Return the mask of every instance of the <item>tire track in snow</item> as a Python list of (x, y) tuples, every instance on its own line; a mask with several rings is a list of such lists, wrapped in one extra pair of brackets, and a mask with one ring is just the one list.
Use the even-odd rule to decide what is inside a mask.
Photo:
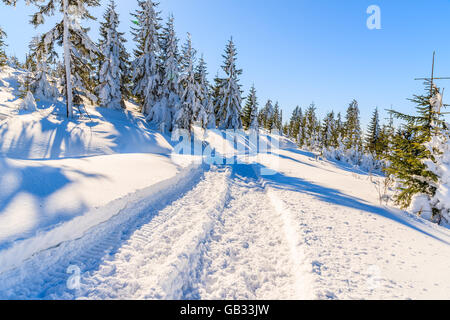
[(135, 232), (130, 238), (110, 260), (105, 260), (97, 270), (83, 277), (80, 297), (91, 299), (179, 299), (183, 298), (193, 285), (194, 277), (204, 246), (228, 199), (228, 184), (229, 170), (214, 170), (205, 173), (205, 178), (193, 189), (180, 199), (163, 209), (155, 219)]
[(80, 290), (71, 291), (67, 287), (66, 282), (72, 274), (67, 274), (67, 267), (75, 266), (85, 273), (97, 269), (102, 262), (111, 258), (114, 254), (133, 233), (142, 226), (147, 224), (165, 207), (178, 199), (183, 198), (184, 194), (195, 187), (204, 176), (204, 172), (199, 168), (191, 168), (180, 174), (180, 177), (175, 179), (177, 183), (163, 183), (164, 188), (149, 198), (139, 199), (132, 203), (128, 203), (117, 215), (105, 222), (91, 229), (78, 239), (61, 243), (54, 247), (37, 253), (18, 266), (0, 274), (0, 299), (72, 299), (82, 294)]
[(280, 216), (283, 222), (283, 227), (285, 236), (288, 243), (291, 261), (294, 267), (295, 286), (296, 292), (296, 297), (303, 300), (310, 299), (314, 299), (311, 270), (306, 259), (306, 255), (303, 249), (303, 245), (300, 237), (301, 233), (298, 227), (293, 214), (284, 204), (282, 200), (276, 196), (276, 194), (270, 187), (266, 186), (266, 192), (272, 205)]
[(256, 174), (252, 165), (239, 165), (232, 168), (235, 170), (230, 187), (230, 200), (222, 215), (221, 223), (216, 228), (212, 234), (201, 261), (202, 269), (198, 271), (198, 284), (186, 298), (217, 299), (300, 299), (309, 298), (308, 292), (309, 284), (300, 267), (303, 262), (295, 242), (292, 232), (286, 233), (288, 221), (283, 216), (282, 210), (274, 210), (273, 202), (267, 192), (261, 180)]

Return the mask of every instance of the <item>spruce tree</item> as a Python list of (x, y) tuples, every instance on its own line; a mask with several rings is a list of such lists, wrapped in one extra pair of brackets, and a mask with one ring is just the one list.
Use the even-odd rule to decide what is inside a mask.
[(202, 55), (196, 68), (195, 74), (195, 78), (199, 86), (200, 90), (200, 102), (202, 106), (201, 113), (197, 116), (197, 120), (201, 125), (205, 129), (214, 129), (216, 126), (216, 118), (214, 108), (214, 104), (212, 95), (211, 91), (211, 87), (208, 81), (207, 76), (208, 75), (206, 63)]
[(358, 103), (355, 99), (350, 104), (347, 110), (345, 126), (344, 131), (344, 137), (347, 138), (347, 143), (346, 148), (349, 149), (355, 148), (357, 149), (361, 149), (362, 143), (362, 133), (360, 123), (360, 113)]
[(31, 54), (27, 58), (27, 67), (28, 71), (34, 73), (30, 82), (30, 90), (37, 99), (52, 100), (58, 97), (59, 93), (55, 83), (50, 80), (48, 64), (55, 58), (56, 54), (52, 46), (48, 46), (46, 45), (43, 37), (38, 36), (33, 38), (30, 44)]
[[(334, 139), (337, 140), (344, 137), (344, 125), (342, 119), (341, 113), (339, 112), (336, 117), (336, 127)], [(337, 148), (337, 145), (336, 146)]]
[(380, 147), (380, 158), (384, 158), (390, 153), (393, 148), (392, 147), (392, 143), (395, 132), (394, 123), (394, 118), (392, 113), (389, 114), (389, 119), (388, 124), (384, 124), (381, 129), (379, 143)]
[(97, 59), (100, 53), (97, 47), (90, 39), (86, 33), (90, 30), (81, 26), (81, 20), (96, 19), (90, 15), (87, 8), (99, 5), (99, 0), (29, 0), (29, 2), (35, 4), (38, 9), (36, 13), (32, 15), (31, 23), (36, 27), (45, 23), (44, 16), (53, 16), (56, 11), (62, 13), (62, 19), (49, 31), (43, 35), (43, 40), (45, 45), (51, 47), (56, 43), (61, 44), (63, 48), (64, 56), (64, 86), (63, 95), (65, 96), (67, 105), (67, 115), (69, 118), (73, 117), (73, 105), (82, 103), (81, 93), (92, 101), (97, 100), (94, 93), (93, 68), (93, 60)]
[(195, 78), (195, 70), (194, 66), (196, 53), (192, 46), (191, 37), (189, 33), (186, 42), (182, 49), (180, 82), (181, 88), (181, 103), (180, 107), (175, 115), (174, 122), (174, 128), (187, 130), (190, 132), (197, 116), (202, 107), (200, 98), (201, 94), (200, 87)]
[(241, 112), (241, 91), (238, 78), (242, 73), (242, 69), (237, 69), (236, 63), (237, 57), (236, 59), (237, 54), (235, 46), (232, 39), (227, 44), (223, 58), (226, 59), (222, 68), (225, 73), (226, 77), (221, 79), (218, 84), (219, 86), (219, 95), (215, 107), (220, 129), (242, 129)]
[(179, 81), (180, 71), (178, 45), (178, 40), (175, 33), (174, 22), (173, 16), (170, 16), (161, 34), (161, 73), (160, 77), (161, 81), (161, 92), (159, 102), (155, 105), (153, 115), (154, 113), (153, 120), (158, 123), (161, 131), (172, 131), (172, 126), (173, 118), (175, 114), (179, 109), (180, 105), (180, 99), (181, 91)]
[(5, 48), (6, 44), (5, 43), (6, 33), (0, 28), (0, 67), (4, 67), (2, 66), (6, 65), (7, 59)]
[(370, 123), (368, 129), (365, 140), (366, 148), (371, 154), (376, 155), (380, 154), (382, 146), (381, 145), (381, 131), (379, 117), (378, 108), (376, 108), (374, 112)]
[(101, 106), (113, 109), (120, 109), (125, 108), (124, 99), (128, 92), (127, 85), (124, 80), (128, 72), (127, 67), (127, 62), (123, 60), (127, 58), (127, 54), (123, 44), (126, 40), (124, 38), (124, 33), (118, 32), (119, 20), (115, 2), (111, 0), (104, 15), (104, 20), (100, 25), (100, 36), (99, 47), (102, 53), (99, 65), (99, 83), (97, 90)]
[(137, 44), (137, 49), (134, 50), (135, 59), (132, 64), (132, 68), (134, 72), (132, 76), (133, 88), (133, 93), (137, 98), (142, 107), (142, 112), (147, 116), (147, 120), (159, 122), (158, 114), (154, 108), (159, 99), (160, 93), (160, 73), (159, 56), (160, 50), (159, 41), (160, 21), (159, 14), (157, 10), (157, 4), (150, 0), (138, 0), (139, 9), (132, 15), (137, 21), (137, 27), (132, 27), (132, 33)]
[(255, 86), (253, 85), (250, 90), (250, 92), (247, 98), (246, 104), (243, 109), (242, 114), (242, 121), (244, 129), (248, 130), (249, 129), (257, 129), (258, 125), (257, 116), (258, 118), (258, 106)]
[(335, 127), (335, 116), (333, 111), (332, 111), (327, 114), (327, 115), (323, 121), (322, 127), (321, 130), (321, 143), (322, 147), (326, 149), (335, 145), (336, 142), (334, 140), (336, 128)]
[(313, 102), (306, 111), (304, 119), (304, 144), (308, 149), (313, 150), (318, 147), (317, 142), (320, 125), (316, 115), (316, 108)]
[(416, 104), (417, 115), (409, 115), (392, 110), (388, 111), (397, 118), (406, 122), (394, 137), (392, 143), (392, 151), (385, 156), (390, 163), (390, 165), (386, 170), (388, 174), (395, 176), (400, 183), (400, 187), (396, 197), (396, 202), (404, 208), (409, 206), (413, 197), (418, 194), (423, 194), (433, 198), (436, 191), (436, 183), (438, 179), (437, 175), (428, 169), (426, 163), (430, 162), (434, 162), (433, 152), (427, 146), (434, 134), (438, 133), (446, 125), (442, 119), (441, 106), (442, 108), (440, 90), (429, 81), (425, 81), (426, 94), (422, 95), (416, 95), (410, 100)]
[(300, 128), (301, 124), (302, 126), (303, 118), (303, 114), (302, 110), (298, 105), (294, 110), (291, 117), (289, 125), (289, 136), (294, 139), (298, 139), (299, 138)]
[(260, 115), (262, 127), (270, 132), (273, 130), (274, 126), (274, 108), (271, 100), (269, 99), (266, 103), (264, 107), (261, 111), (261, 115)]
[(282, 131), (282, 119), (281, 110), (278, 102), (276, 102), (274, 108), (274, 110), (272, 118), (273, 129), (276, 129), (280, 134)]

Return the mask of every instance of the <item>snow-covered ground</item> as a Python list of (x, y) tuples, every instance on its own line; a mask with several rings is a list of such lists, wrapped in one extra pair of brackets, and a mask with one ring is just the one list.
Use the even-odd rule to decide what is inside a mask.
[(209, 133), (202, 148), (212, 149), (232, 160), (233, 152), (238, 148), (240, 163), (202, 164), (190, 155), (172, 155), (177, 146), (166, 137), (151, 129), (130, 104), (126, 112), (88, 108), (89, 114), (72, 121), (63, 120), (63, 104), (38, 101), (38, 110), (32, 113), (18, 112), (17, 83), (20, 72), (7, 68), (0, 76), (0, 299), (128, 299), (387, 299), (450, 298), (450, 231), (399, 210), (380, 206), (374, 177), (335, 162), (316, 160), (314, 155), (297, 149), (286, 139), (276, 136), (260, 139), (272, 145), (272, 155), (243, 157), (242, 150), (254, 142), (239, 134), (236, 147), (219, 132)]

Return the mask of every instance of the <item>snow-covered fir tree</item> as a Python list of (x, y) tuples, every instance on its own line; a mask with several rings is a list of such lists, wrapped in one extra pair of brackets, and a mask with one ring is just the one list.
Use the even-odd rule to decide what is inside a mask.
[(383, 124), (381, 128), (380, 135), (379, 143), (380, 147), (380, 152), (379, 157), (384, 160), (387, 156), (387, 155), (391, 153), (392, 147), (392, 141), (395, 134), (394, 119), (393, 115), (391, 112), (389, 115), (389, 120), (387, 124)]
[(124, 33), (118, 32), (119, 22), (119, 18), (116, 9), (115, 1), (111, 0), (104, 15), (104, 20), (100, 25), (100, 36), (99, 47), (102, 53), (99, 64), (99, 74), (98, 78), (99, 82), (97, 89), (99, 100), (101, 106), (113, 109), (121, 109), (125, 107), (124, 100), (124, 93), (127, 93), (126, 83), (123, 84), (124, 76), (127, 72), (127, 66), (123, 60), (123, 56), (126, 52), (123, 44), (125, 40)]
[[(439, 90), (431, 81), (427, 80), (425, 83), (426, 94), (420, 95), (416, 95), (410, 100), (416, 104), (417, 115), (410, 115), (394, 111), (390, 111), (395, 117), (406, 122), (397, 133), (392, 140), (392, 151), (386, 155), (386, 160), (389, 161), (390, 166), (386, 169), (387, 173), (395, 177), (399, 183), (399, 188), (395, 198), (397, 203), (404, 208), (409, 207), (413, 201), (412, 207), (416, 206), (415, 202), (423, 198), (432, 198), (436, 193), (436, 183), (439, 178), (426, 164), (434, 161), (433, 151), (427, 146), (432, 139), (446, 125), (442, 119), (441, 106), (442, 97)], [(439, 213), (434, 210), (433, 216)]]
[(445, 127), (435, 132), (432, 137), (430, 142), (426, 144), (427, 148), (432, 154), (432, 159), (425, 161), (428, 170), (429, 170), (438, 178), (434, 185), (436, 189), (433, 195), (431, 196), (423, 194), (416, 195), (413, 199), (411, 209), (415, 213), (420, 215), (424, 218), (440, 224), (446, 224), (450, 227), (450, 199), (448, 191), (450, 188), (450, 175), (448, 174), (450, 171), (450, 134), (448, 123)]
[(347, 149), (356, 148), (362, 149), (362, 134), (360, 122), (360, 113), (358, 103), (355, 99), (350, 104), (347, 110), (345, 126), (344, 133), (344, 137), (348, 138), (347, 141), (348, 141), (347, 145)]
[(32, 15), (31, 23), (37, 27), (45, 22), (44, 16), (52, 16), (56, 12), (62, 13), (62, 19), (48, 32), (43, 35), (43, 39), (46, 46), (53, 46), (55, 43), (62, 44), (64, 55), (64, 86), (63, 93), (66, 99), (67, 107), (67, 117), (73, 117), (73, 104), (81, 104), (82, 100), (81, 96), (82, 94), (91, 100), (95, 101), (93, 74), (93, 60), (98, 58), (99, 54), (98, 48), (87, 35), (89, 29), (81, 26), (81, 21), (88, 19), (95, 19), (89, 14), (88, 7), (98, 6), (100, 4), (98, 0), (47, 0), (43, 1), (39, 0), (29, 0), (30, 3), (34, 3), (37, 7), (39, 11)]
[(381, 141), (381, 130), (379, 117), (378, 108), (376, 108), (372, 116), (372, 118), (368, 128), (365, 140), (366, 144), (366, 149), (371, 153), (375, 155), (381, 153), (381, 147), (382, 147), (380, 143)]
[(323, 121), (321, 131), (321, 144), (323, 148), (327, 148), (336, 146), (337, 142), (337, 141), (334, 140), (336, 128), (335, 127), (335, 116), (333, 111), (332, 111), (328, 113)]
[(250, 92), (247, 98), (247, 100), (242, 112), (242, 119), (243, 125), (245, 130), (252, 129), (257, 129), (258, 127), (258, 105), (255, 86), (253, 85), (250, 90)]
[(30, 44), (31, 53), (28, 57), (29, 60), (27, 65), (28, 71), (33, 73), (30, 84), (30, 90), (36, 98), (50, 101), (58, 97), (59, 93), (55, 83), (55, 81), (51, 81), (48, 73), (49, 71), (48, 63), (54, 59), (56, 54), (54, 51), (53, 46), (47, 46), (45, 42), (45, 38), (41, 36), (38, 36), (33, 38)]
[(152, 119), (158, 124), (159, 128), (162, 132), (168, 132), (172, 130), (173, 120), (175, 113), (179, 110), (180, 104), (180, 99), (181, 91), (179, 81), (180, 66), (179, 63), (178, 40), (175, 33), (173, 16), (170, 16), (165, 27), (163, 29), (161, 37), (161, 93), (158, 101), (154, 107)]
[(274, 121), (273, 123), (274, 117), (274, 107), (272, 101), (269, 99), (266, 103), (263, 109), (261, 110), (260, 115), (260, 126), (269, 131), (270, 132), (273, 130), (274, 126)]
[(215, 115), (213, 99), (211, 91), (211, 87), (207, 79), (207, 68), (206, 63), (202, 55), (197, 66), (195, 74), (196, 80), (200, 88), (200, 102), (202, 106), (201, 113), (197, 117), (197, 121), (201, 124), (203, 128), (208, 129), (212, 129), (216, 128), (216, 119)]
[(310, 150), (314, 150), (319, 147), (318, 142), (318, 137), (320, 126), (319, 122), (316, 115), (316, 108), (313, 102), (308, 108), (305, 113), (304, 122), (305, 122), (304, 127), (304, 143), (306, 147)]
[(6, 64), (7, 60), (5, 49), (6, 44), (5, 43), (6, 34), (0, 26), (0, 67), (4, 66)]
[(192, 130), (192, 126), (197, 118), (197, 117), (202, 109), (201, 99), (200, 101), (201, 93), (200, 86), (195, 77), (195, 57), (196, 53), (192, 46), (191, 36), (188, 33), (186, 43), (183, 45), (181, 59), (181, 72), (179, 81), (181, 86), (181, 104), (175, 115), (174, 122), (174, 129), (182, 129), (190, 131)]
[(299, 135), (303, 120), (303, 113), (302, 109), (298, 105), (294, 110), (291, 117), (289, 125), (289, 136), (294, 139), (297, 139)]
[(224, 64), (222, 68), (227, 77), (220, 79), (218, 88), (219, 89), (218, 96), (215, 107), (219, 125), (218, 125), (220, 129), (242, 129), (241, 112), (241, 101), (242, 103), (241, 91), (238, 77), (242, 74), (242, 70), (237, 68), (236, 63), (237, 57), (236, 59), (237, 54), (235, 46), (232, 39), (230, 39), (226, 47), (223, 57), (225, 60)]
[(135, 59), (132, 64), (132, 68), (134, 72), (132, 76), (133, 88), (133, 93), (137, 98), (142, 107), (142, 112), (147, 116), (147, 120), (158, 122), (159, 120), (158, 109), (153, 108), (158, 101), (160, 96), (160, 71), (159, 58), (160, 48), (159, 43), (160, 21), (159, 14), (157, 10), (157, 4), (151, 0), (138, 0), (139, 9), (132, 15), (136, 20), (137, 27), (133, 27), (132, 33), (137, 44), (137, 49), (134, 51)]
[(272, 119), (273, 127), (273, 129), (277, 130), (280, 134), (282, 131), (282, 112), (281, 110), (278, 102), (276, 102), (274, 107), (274, 111)]
[(344, 125), (342, 120), (342, 116), (340, 112), (339, 112), (336, 117), (335, 127), (335, 131), (333, 139), (336, 140), (342, 140), (342, 139), (344, 136)]

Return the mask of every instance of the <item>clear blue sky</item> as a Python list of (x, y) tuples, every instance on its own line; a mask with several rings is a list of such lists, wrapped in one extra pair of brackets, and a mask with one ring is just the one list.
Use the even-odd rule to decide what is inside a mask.
[[(348, 103), (354, 98), (359, 101), (363, 123), (366, 126), (375, 105), (382, 110), (391, 107), (409, 113), (414, 107), (407, 99), (415, 93), (421, 93), (423, 89), (422, 83), (413, 78), (430, 75), (432, 51), (437, 51), (437, 75), (450, 76), (450, 0), (417, 1), (397, 0), (263, 0), (162, 0), (159, 7), (165, 20), (170, 12), (175, 16), (178, 36), (184, 41), (186, 32), (190, 32), (197, 51), (204, 54), (209, 66), (210, 77), (214, 76), (220, 68), (224, 46), (229, 38), (233, 36), (239, 52), (238, 64), (244, 71), (241, 80), (246, 95), (253, 82), (257, 88), (260, 106), (269, 98), (280, 103), (287, 118), (297, 104), (305, 108), (313, 101), (317, 104), (321, 118), (331, 109), (345, 113)], [(19, 0), (20, 4), (15, 8), (0, 5), (0, 23), (8, 34), (8, 51), (23, 59), (30, 39), (36, 33), (48, 30), (52, 25), (51, 21), (37, 30), (28, 24), (28, 17), (35, 9), (24, 5), (25, 0)], [(136, 0), (117, 0), (123, 30), (130, 40), (131, 13), (136, 9)], [(368, 5), (377, 4), (381, 9), (382, 30), (369, 30), (366, 26)], [(101, 19), (106, 1), (102, 1), (104, 7), (92, 9), (92, 14)], [(91, 37), (96, 40), (98, 33), (98, 23), (88, 23), (92, 26)], [(450, 81), (442, 81), (442, 87), (450, 87)], [(127, 46), (131, 50), (134, 45), (131, 40)]]

